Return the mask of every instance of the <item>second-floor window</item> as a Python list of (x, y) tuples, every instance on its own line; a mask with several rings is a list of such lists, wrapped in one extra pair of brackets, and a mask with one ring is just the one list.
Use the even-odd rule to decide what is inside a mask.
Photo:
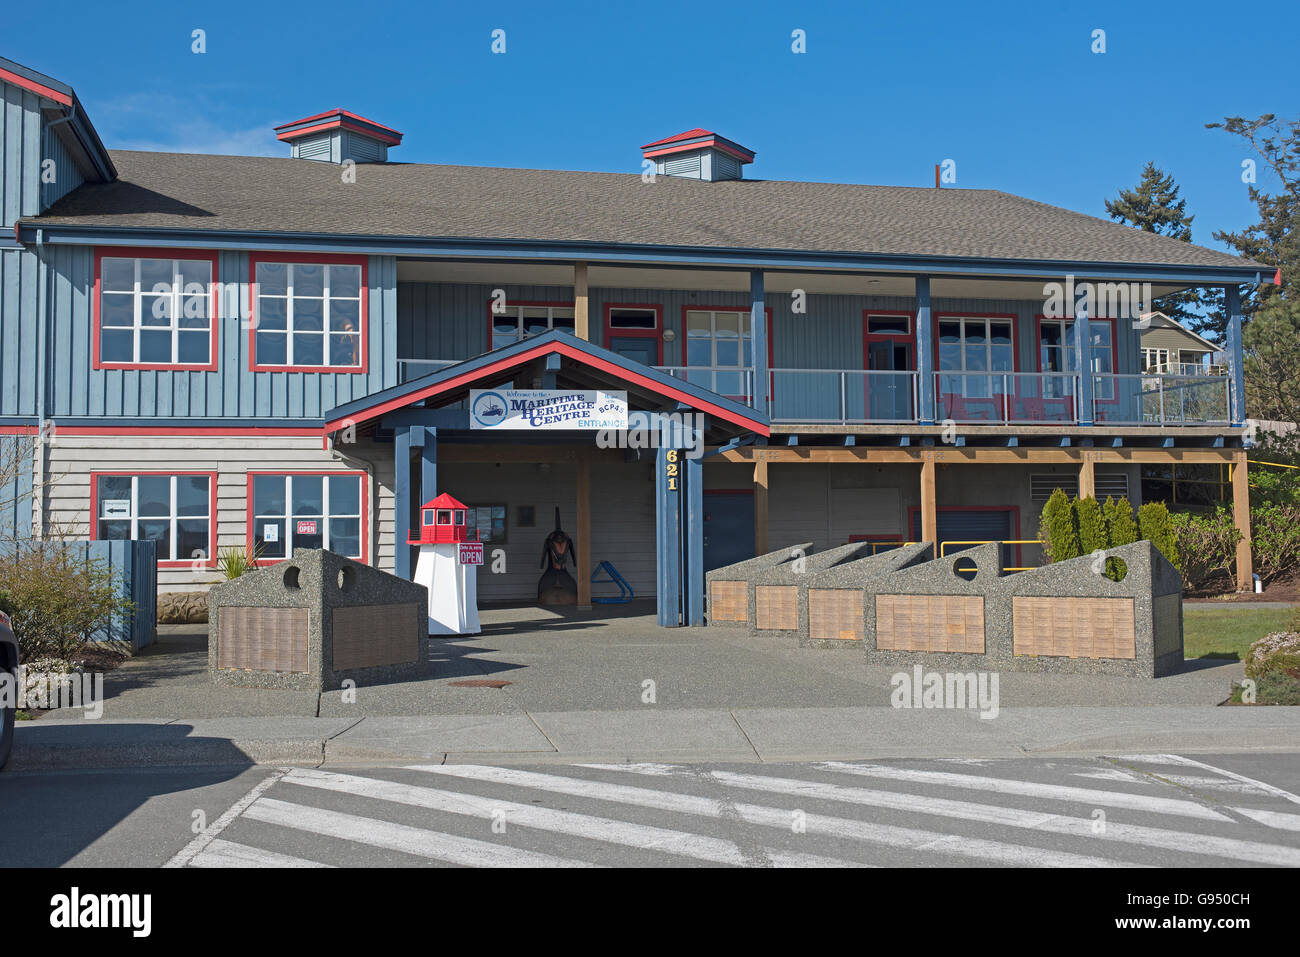
[(364, 372), (364, 271), (360, 263), (255, 261), (254, 268), (255, 294), (254, 329), (254, 369)]
[(941, 377), (940, 388), (943, 393), (978, 398), (984, 398), (1014, 390), (1014, 345), (1012, 319), (999, 317), (942, 317), (938, 323), (938, 370), (949, 375)]
[(685, 359), (687, 380), (721, 395), (740, 396), (747, 394), (747, 372), (753, 365), (753, 352), (750, 311), (687, 310), (685, 314)]
[[(1039, 320), (1040, 372), (1054, 372), (1073, 373), (1078, 371), (1073, 337), (1074, 321), (1067, 319), (1044, 319)], [(1111, 377), (1115, 371), (1113, 326), (1109, 319), (1094, 319), (1089, 321), (1091, 344), (1094, 397), (1100, 400), (1114, 399), (1114, 381)], [(1046, 380), (1045, 389), (1059, 382), (1058, 388), (1068, 389), (1063, 380)]]
[(131, 257), (100, 254), (97, 258), (97, 295), (94, 366), (98, 368), (131, 368), (193, 370), (215, 370), (214, 260), (210, 257), (198, 258)]
[(571, 333), (575, 332), (575, 311), (571, 305), (536, 304), (507, 304), (499, 311), (489, 305), (491, 324), (491, 348), (495, 349), (511, 344), (527, 337), (555, 330)]

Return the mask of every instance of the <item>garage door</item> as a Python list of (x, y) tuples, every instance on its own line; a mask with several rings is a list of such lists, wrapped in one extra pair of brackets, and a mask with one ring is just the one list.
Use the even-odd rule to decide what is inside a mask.
[[(974, 541), (1001, 541), (1018, 538), (1018, 510), (1014, 507), (972, 509), (942, 508), (937, 511), (937, 530), (939, 542)], [(1017, 559), (1018, 546), (1003, 546), (1003, 567), (1014, 567), (1023, 564)], [(919, 509), (914, 508), (912, 512), (912, 530), (913, 540), (921, 540), (921, 518)], [(949, 545), (945, 550), (945, 555), (973, 546)]]

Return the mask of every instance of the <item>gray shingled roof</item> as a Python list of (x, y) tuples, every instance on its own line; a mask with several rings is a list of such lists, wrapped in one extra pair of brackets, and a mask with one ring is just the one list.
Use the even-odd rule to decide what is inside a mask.
[(337, 165), (284, 158), (111, 151), (121, 177), (114, 183), (81, 186), (33, 222), (68, 225), (353, 234), (401, 237), (513, 239), (853, 253), (1218, 267), (1252, 265), (1247, 260), (994, 190), (944, 189), (753, 180), (706, 182), (663, 176), (647, 185), (639, 175), (392, 163), (357, 166), (355, 183), (344, 183)]

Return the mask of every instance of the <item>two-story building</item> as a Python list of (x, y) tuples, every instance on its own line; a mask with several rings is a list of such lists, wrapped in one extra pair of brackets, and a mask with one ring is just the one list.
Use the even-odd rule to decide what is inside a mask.
[[(409, 533), (421, 503), (444, 491), (466, 503), (490, 559), (478, 581), (481, 601), (533, 599), (542, 544), (557, 514), (577, 543), (579, 603), (590, 601), (590, 570), (609, 560), (641, 596), (656, 595), (662, 624), (702, 620), (704, 570), (782, 545), (932, 540), (944, 553), (974, 539), (1007, 541), (1008, 566), (1037, 563), (1037, 515), (1051, 490), (1139, 498), (1143, 463), (1233, 464), (1237, 522), (1247, 532), (1239, 289), (1272, 276), (1259, 264), (998, 191), (770, 181), (745, 177), (755, 152), (703, 128), (647, 143), (630, 174), (403, 164), (390, 161), (404, 134), (340, 108), (276, 128), (288, 156), (273, 158), (106, 150), (69, 85), (0, 59), (4, 101), (0, 205), (9, 239), (0, 239), (0, 426), (11, 434), (37, 434), (31, 515), (17, 517), (17, 533), (158, 539), (161, 588), (194, 589), (216, 580), (218, 549), (251, 547), (265, 561), (319, 545), (410, 577)], [(476, 416), (470, 397), (504, 388), (625, 392), (631, 411), (691, 414), (703, 454), (598, 443), (578, 430), (502, 431)], [(1144, 373), (1139, 317), (1153, 298), (1193, 286), (1227, 289), (1230, 375)], [(1250, 580), (1249, 543), (1239, 551), (1238, 580)]]

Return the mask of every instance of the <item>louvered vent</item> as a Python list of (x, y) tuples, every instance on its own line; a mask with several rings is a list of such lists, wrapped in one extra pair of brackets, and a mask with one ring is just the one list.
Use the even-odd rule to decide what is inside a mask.
[[(1078, 475), (1040, 473), (1031, 475), (1031, 501), (1038, 503), (1045, 503), (1055, 489), (1060, 488), (1072, 498), (1078, 495)], [(1112, 473), (1096, 472), (1094, 478), (1095, 495), (1098, 501), (1104, 501), (1108, 496), (1117, 499), (1129, 496), (1128, 473)]]

